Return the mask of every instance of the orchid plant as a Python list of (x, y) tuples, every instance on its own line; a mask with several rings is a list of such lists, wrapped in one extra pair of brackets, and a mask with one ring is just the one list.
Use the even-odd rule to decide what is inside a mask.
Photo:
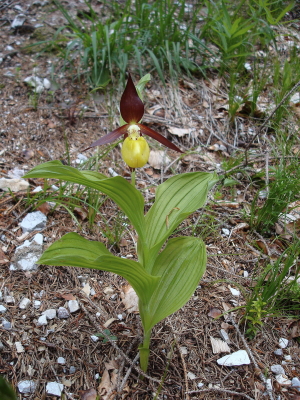
[[(40, 264), (56, 266), (73, 266), (108, 271), (121, 275), (132, 285), (139, 298), (139, 310), (144, 332), (143, 341), (139, 348), (141, 369), (147, 371), (150, 349), (150, 338), (153, 327), (162, 320), (182, 307), (190, 299), (206, 269), (206, 252), (204, 242), (199, 237), (177, 237), (167, 240), (178, 225), (189, 215), (205, 204), (208, 191), (218, 179), (214, 173), (194, 172), (173, 176), (157, 187), (155, 201), (148, 212), (144, 215), (144, 198), (136, 188), (121, 176), (109, 178), (98, 172), (81, 170), (64, 165), (59, 161), (50, 161), (32, 169), (25, 177), (30, 178), (54, 178), (75, 183), (98, 190), (111, 198), (125, 213), (138, 235), (137, 248), (137, 261), (122, 258), (112, 255), (101, 242), (87, 240), (76, 233), (69, 233), (46, 249), (39, 261)], [(149, 147), (142, 134), (148, 135), (174, 150), (181, 152), (179, 148), (158, 133), (140, 123), (144, 110), (144, 106), (130, 76), (121, 99), (120, 108), (125, 124), (90, 145), (89, 148), (108, 143), (124, 135), (122, 154), (123, 160), (133, 169), (145, 165), (149, 155)]]

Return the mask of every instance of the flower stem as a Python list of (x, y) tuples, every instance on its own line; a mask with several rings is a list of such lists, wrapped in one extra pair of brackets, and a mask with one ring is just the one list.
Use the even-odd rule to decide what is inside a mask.
[(150, 345), (151, 329), (149, 331), (145, 332), (144, 333), (144, 339), (143, 344), (139, 347), (140, 357), (140, 365), (141, 369), (145, 372), (147, 371), (148, 364), (150, 351), (149, 346)]
[(135, 169), (133, 169), (131, 173), (131, 183), (135, 188), (135, 177), (136, 177), (135, 173)]

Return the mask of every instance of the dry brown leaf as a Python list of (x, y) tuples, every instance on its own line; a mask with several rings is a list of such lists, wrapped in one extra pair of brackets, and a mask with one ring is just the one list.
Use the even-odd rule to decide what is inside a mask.
[(97, 396), (97, 393), (95, 389), (92, 388), (84, 391), (80, 391), (79, 393), (80, 397), (80, 400), (96, 400)]
[(167, 164), (169, 164), (171, 160), (170, 159), (163, 150), (151, 150), (150, 153), (148, 163), (155, 169), (160, 169)]
[(300, 321), (296, 321), (292, 323), (290, 327), (291, 327), (290, 337), (293, 338), (300, 337)]
[(218, 318), (221, 314), (222, 316), (222, 312), (217, 308), (214, 308), (210, 309), (210, 310), (208, 314), (208, 316), (214, 318)]
[(111, 318), (107, 320), (103, 325), (105, 328), (108, 328), (113, 322), (117, 320), (116, 318)]
[(5, 254), (2, 250), (1, 248), (0, 250), (0, 264), (5, 264), (9, 262), (9, 260)]
[(170, 133), (179, 137), (183, 137), (185, 135), (190, 134), (191, 130), (188, 128), (182, 128), (172, 127), (168, 127), (168, 130)]
[(76, 296), (75, 298), (72, 294), (68, 293), (70, 294), (58, 294), (58, 296), (62, 297), (64, 299), (69, 301), (70, 300), (76, 300)]
[(109, 398), (109, 393), (110, 393), (115, 389), (117, 382), (117, 375), (116, 370), (113, 370), (110, 375), (107, 369), (103, 373), (102, 377), (98, 390), (102, 400), (108, 400)]
[(44, 202), (46, 203), (43, 203), (36, 209), (40, 211), (45, 215), (48, 215), (50, 211), (51, 208), (48, 202)]
[(227, 353), (227, 352), (230, 353), (230, 349), (227, 343), (224, 341), (220, 339), (216, 339), (211, 336), (210, 338), (212, 347), (213, 353), (216, 354), (224, 352)]
[(86, 211), (80, 207), (75, 207), (74, 209), (74, 213), (78, 216), (83, 220), (86, 220), (88, 215)]
[(122, 301), (128, 313), (137, 313), (139, 312), (138, 303), (138, 297), (132, 286), (128, 285), (127, 285), (123, 287), (123, 292), (121, 292), (121, 295)]
[(109, 362), (105, 363), (104, 364), (106, 369), (109, 370), (118, 369), (119, 367), (119, 366), (116, 360), (115, 359), (111, 359)]

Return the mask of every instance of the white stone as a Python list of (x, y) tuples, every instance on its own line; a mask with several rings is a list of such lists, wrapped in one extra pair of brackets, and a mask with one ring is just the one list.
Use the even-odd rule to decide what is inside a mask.
[(69, 300), (68, 302), (68, 306), (71, 313), (73, 313), (79, 310), (79, 308), (80, 308), (78, 303), (77, 300)]
[(282, 348), (286, 348), (288, 345), (288, 341), (289, 343), (288, 339), (284, 338), (280, 338), (279, 341), (279, 346)]
[(276, 349), (274, 352), (275, 355), (278, 356), (283, 356), (283, 351), (280, 347), (280, 349)]
[(300, 391), (300, 379), (298, 377), (294, 377), (291, 382), (292, 387), (297, 388), (298, 391)]
[(5, 319), (2, 319), (2, 325), (4, 329), (11, 329), (11, 323)]
[(28, 307), (31, 302), (31, 300), (25, 297), (25, 298), (22, 299), (19, 304), (19, 308), (24, 310)]
[(0, 178), (0, 189), (1, 189), (5, 191), (11, 190), (13, 192), (17, 192), (27, 190), (28, 186), (29, 188), (29, 184), (26, 180), (17, 178), (12, 179), (4, 178)]
[(246, 364), (250, 364), (250, 360), (248, 355), (246, 351), (244, 350), (239, 350), (239, 351), (232, 353), (221, 358), (217, 360), (217, 362), (219, 365), (230, 366), (237, 366)]
[(64, 387), (64, 385), (56, 382), (48, 382), (46, 386), (46, 394), (54, 396), (61, 397), (62, 392)]
[(33, 305), (35, 309), (39, 309), (41, 305), (41, 301), (38, 300), (34, 300)]
[(204, 383), (200, 382), (198, 384), (197, 382), (197, 387), (200, 388), (202, 388), (204, 385)]
[(270, 392), (272, 392), (273, 388), (272, 384), (272, 380), (271, 379), (267, 379), (266, 382), (266, 390)]
[(32, 393), (36, 390), (37, 384), (35, 381), (27, 380), (23, 380), (25, 381), (21, 381), (17, 384), (19, 392), (24, 394), (28, 394)]
[(69, 371), (70, 374), (74, 374), (76, 371), (76, 367), (72, 366), (70, 366)]
[(58, 357), (57, 362), (58, 364), (65, 365), (66, 362), (64, 357)]
[(11, 24), (11, 28), (15, 28), (21, 26), (22, 26), (26, 19), (26, 16), (23, 14), (18, 14), (14, 19), (12, 23)]
[(39, 317), (37, 322), (37, 326), (43, 326), (47, 325), (48, 321), (47, 323), (47, 319), (46, 315), (43, 315)]
[(57, 310), (57, 315), (59, 319), (64, 319), (69, 318), (70, 315), (68, 311), (65, 307), (59, 307), (58, 312)]
[(32, 192), (33, 193), (37, 193), (44, 190), (43, 189), (41, 186), (37, 186)]
[(285, 361), (292, 361), (292, 359), (291, 355), (285, 355), (284, 357)]
[(37, 233), (34, 237), (33, 240), (34, 240), (36, 244), (41, 245), (43, 244), (43, 235), (41, 233)]
[(39, 233), (34, 236), (32, 241), (27, 240), (21, 245), (16, 248), (14, 258), (9, 270), (15, 270), (17, 269), (25, 271), (36, 270), (38, 266), (36, 263), (41, 256), (43, 251), (42, 245), (43, 241), (43, 235)]
[(42, 313), (42, 314), (46, 316), (48, 320), (52, 320), (52, 319), (56, 318), (56, 309), (48, 309), (46, 310)]
[(231, 292), (232, 295), (235, 296), (240, 296), (240, 291), (233, 288), (229, 286), (229, 288)]
[(51, 82), (46, 78), (44, 78), (43, 81), (43, 85), (45, 89), (50, 89), (51, 85)]
[(16, 349), (17, 353), (21, 353), (25, 352), (24, 348), (21, 342), (15, 342)]
[(23, 233), (27, 232), (31, 232), (35, 230), (40, 230), (46, 227), (47, 219), (47, 217), (40, 211), (36, 211), (34, 212), (28, 213), (25, 218), (21, 221), (20, 225), (23, 231)]
[(227, 228), (222, 228), (222, 232), (225, 236), (229, 236), (230, 234), (230, 230), (226, 229)]
[(281, 385), (290, 385), (292, 384), (291, 380), (289, 380), (287, 376), (283, 374), (279, 374), (275, 376), (276, 381)]
[(95, 342), (97, 342), (99, 339), (99, 337), (94, 335), (92, 335), (90, 336), (92, 341)]
[(5, 313), (7, 311), (6, 307), (5, 307), (2, 305), (0, 305), (0, 313)]
[(192, 380), (195, 380), (196, 379), (196, 375), (194, 373), (190, 372), (188, 372), (187, 375), (188, 378)]
[(273, 373), (277, 375), (281, 374), (285, 374), (285, 371), (281, 365), (272, 365), (270, 368)]
[(117, 317), (119, 320), (122, 320), (123, 318), (122, 314), (118, 314)]

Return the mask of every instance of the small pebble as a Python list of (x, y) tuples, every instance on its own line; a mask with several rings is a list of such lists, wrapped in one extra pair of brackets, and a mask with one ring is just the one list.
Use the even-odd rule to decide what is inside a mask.
[(118, 314), (117, 317), (119, 320), (122, 320), (123, 318), (122, 314)]
[(6, 304), (14, 304), (15, 302), (15, 300), (13, 296), (5, 296), (4, 301), (5, 299)]
[(285, 355), (284, 357), (285, 361), (292, 361), (292, 359), (291, 355)]
[(289, 343), (288, 339), (284, 338), (280, 338), (279, 341), (279, 346), (282, 348), (286, 348), (288, 345), (288, 341)]
[(35, 381), (25, 380), (23, 381), (21, 381), (17, 384), (19, 392), (24, 394), (28, 394), (32, 393), (36, 390), (37, 384)]
[(95, 342), (97, 342), (99, 339), (99, 337), (94, 335), (92, 335), (90, 336), (92, 341)]
[(19, 304), (19, 308), (24, 310), (28, 307), (31, 302), (31, 300), (27, 298), (23, 298), (20, 302)]
[(69, 318), (70, 314), (68, 310), (64, 307), (59, 307), (57, 314), (57, 315), (59, 319), (64, 319)]
[(33, 305), (35, 309), (39, 309), (41, 305), (41, 301), (38, 300), (34, 300)]
[(56, 309), (48, 309), (46, 310), (42, 313), (42, 314), (46, 316), (48, 320), (52, 320), (52, 319), (56, 318)]
[(66, 362), (64, 357), (58, 357), (57, 362), (58, 364), (65, 365)]
[(298, 377), (294, 377), (291, 382), (292, 382), (292, 387), (296, 388), (300, 393), (300, 379)]
[(68, 306), (71, 313), (73, 313), (79, 310), (79, 308), (80, 308), (78, 303), (77, 300), (69, 300), (68, 302)]
[(285, 374), (285, 371), (281, 365), (272, 365), (270, 368), (273, 373), (277, 375), (281, 374)]
[(74, 374), (76, 371), (76, 367), (74, 366), (70, 366), (69, 371), (70, 374)]
[(2, 305), (0, 305), (0, 313), (5, 313), (7, 311), (6, 307), (5, 307)]
[(240, 291), (236, 289), (229, 286), (229, 288), (231, 292), (232, 295), (235, 296), (240, 296)]
[(48, 382), (46, 386), (46, 393), (49, 395), (54, 396), (61, 397), (61, 394), (63, 390), (64, 385), (56, 382)]
[(283, 374), (279, 374), (275, 376), (276, 381), (281, 385), (286, 385), (284, 386), (291, 385), (291, 380), (289, 380), (287, 376)]
[(42, 314), (44, 315), (42, 315), (38, 318), (37, 325), (38, 326), (46, 326), (48, 322), (47, 323), (47, 319), (46, 315)]
[(11, 323), (8, 321), (4, 319), (2, 319), (2, 325), (4, 329), (9, 329), (7, 330), (11, 329)]
[(280, 347), (280, 349), (276, 349), (274, 352), (275, 355), (278, 356), (283, 356), (283, 351)]
[(230, 236), (230, 230), (225, 228), (222, 228), (222, 231), (223, 235), (228, 236)]

